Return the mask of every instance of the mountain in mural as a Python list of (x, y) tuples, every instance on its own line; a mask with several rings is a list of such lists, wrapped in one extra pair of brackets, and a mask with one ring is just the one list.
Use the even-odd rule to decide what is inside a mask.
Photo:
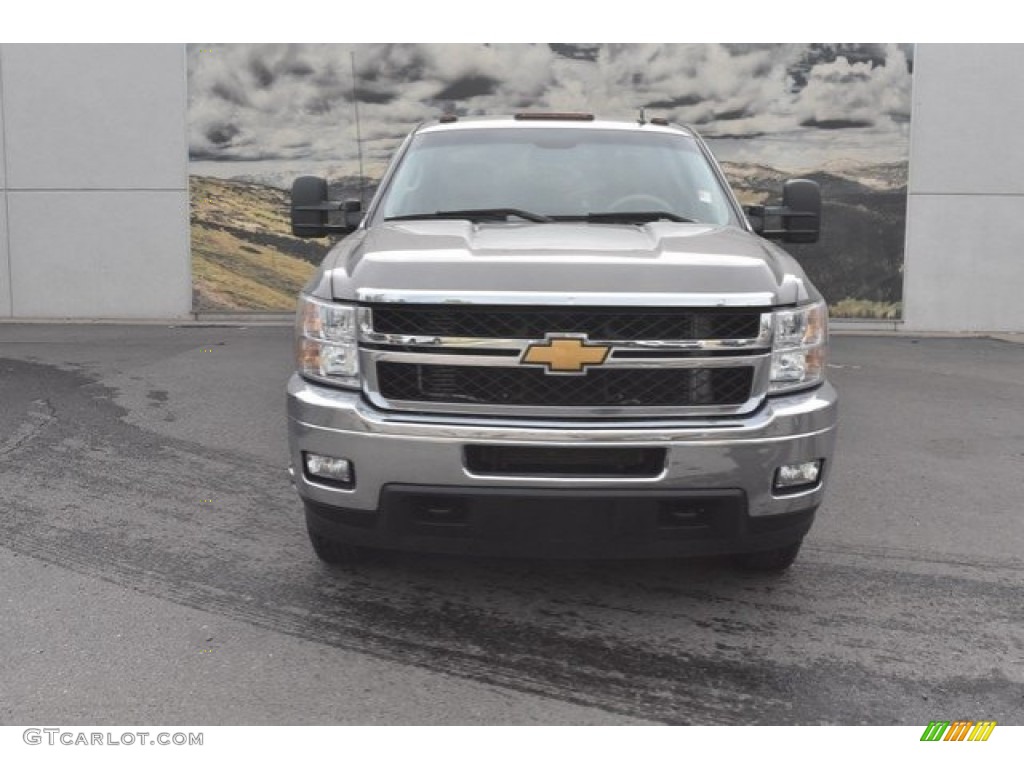
[[(823, 202), (822, 231), (820, 242), (810, 245), (786, 244), (786, 249), (799, 260), (813, 283), (821, 290), (836, 315), (854, 314), (851, 299), (861, 300), (868, 309), (862, 311), (866, 315), (889, 316), (898, 313), (902, 290), (902, 269), (906, 204), (907, 164), (901, 163), (849, 166), (833, 163), (828, 169), (804, 174), (821, 186)], [(764, 165), (723, 162), (723, 169), (743, 204), (778, 202), (782, 185), (790, 175)]]

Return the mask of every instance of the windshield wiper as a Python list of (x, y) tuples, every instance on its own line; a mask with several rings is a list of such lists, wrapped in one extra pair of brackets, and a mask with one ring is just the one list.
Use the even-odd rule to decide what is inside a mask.
[(593, 212), (582, 216), (564, 217), (556, 217), (561, 220), (616, 223), (620, 222), (629, 223), (644, 223), (665, 220), (677, 222), (693, 223), (692, 219), (685, 218), (674, 213), (666, 211), (629, 211), (617, 212), (611, 211), (609, 212)]
[(516, 208), (487, 208), (485, 209), (475, 209), (429, 212), (388, 217), (384, 221), (393, 221), (431, 219), (467, 219), (471, 220), (492, 219), (506, 219), (511, 216), (537, 223), (553, 222), (552, 218), (544, 215)]

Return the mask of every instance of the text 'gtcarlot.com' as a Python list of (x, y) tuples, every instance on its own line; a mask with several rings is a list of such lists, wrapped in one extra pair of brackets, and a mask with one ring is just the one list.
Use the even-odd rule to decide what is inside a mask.
[(179, 732), (173, 733), (163, 732), (155, 733), (138, 731), (134, 732), (127, 731), (123, 733), (70, 731), (57, 728), (29, 728), (23, 732), (23, 741), (29, 745), (101, 746), (129, 746), (133, 745), (156, 746), (202, 746), (204, 734)]

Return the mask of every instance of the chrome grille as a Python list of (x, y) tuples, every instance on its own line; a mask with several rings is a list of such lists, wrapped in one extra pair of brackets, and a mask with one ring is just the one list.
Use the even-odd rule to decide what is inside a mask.
[[(759, 405), (768, 388), (772, 339), (772, 311), (743, 305), (720, 307), (571, 306), (566, 302), (533, 306), (517, 302), (512, 294), (508, 304), (420, 304), (412, 294), (407, 302), (399, 298), (362, 307), (360, 314), (360, 355), (367, 399), (379, 408), (400, 411), (566, 418), (621, 418), (723, 415), (748, 413)], [(559, 337), (577, 338), (588, 346), (601, 345), (611, 348), (603, 363), (565, 374), (522, 362), (530, 348)]]
[(409, 334), (476, 338), (531, 339), (542, 338), (549, 333), (568, 333), (587, 334), (589, 338), (610, 341), (725, 339), (758, 337), (761, 312), (757, 310), (713, 310), (624, 308), (618, 307), (598, 308), (482, 306), (417, 306), (374, 308), (374, 331), (386, 334)]
[(534, 368), (490, 367), (410, 364), (380, 361), (377, 365), (378, 383), (382, 396), (390, 400), (489, 405), (574, 407), (612, 406), (627, 407), (736, 405), (745, 402), (749, 397), (753, 375), (753, 367), (703, 368), (594, 369), (583, 376), (552, 376)]

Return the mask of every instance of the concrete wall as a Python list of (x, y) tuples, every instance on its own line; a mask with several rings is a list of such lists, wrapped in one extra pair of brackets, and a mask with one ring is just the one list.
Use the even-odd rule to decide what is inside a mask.
[(1024, 105), (1020, 75), (1024, 68), (1024, 45), (949, 45), (927, 44), (916, 48), (911, 136), (907, 243), (905, 263), (905, 327), (913, 330), (962, 331), (1024, 331), (1024, 155), (1020, 148), (1020, 130), (1024, 122)]
[[(56, 46), (0, 44), (0, 318), (174, 318), (187, 316), (191, 308), (186, 126), (186, 66), (184, 45), (98, 45)], [(1024, 125), (1024, 99), (1020, 98), (1019, 72), (1024, 71), (1024, 45), (919, 45), (915, 61), (905, 286), (905, 327), (914, 330), (1024, 331), (1024, 156), (1017, 150), (1019, 126)]]
[(7, 221), (6, 165), (5, 132), (3, 87), (2, 50), (0, 50), (0, 318), (12, 316), (11, 304), (12, 294), (10, 279), (9, 244)]
[(191, 309), (186, 132), (186, 74), (184, 48), (179, 45), (6, 45), (0, 46), (0, 193), (4, 203), (0, 221), (0, 317), (47, 318), (168, 318), (186, 316)]

